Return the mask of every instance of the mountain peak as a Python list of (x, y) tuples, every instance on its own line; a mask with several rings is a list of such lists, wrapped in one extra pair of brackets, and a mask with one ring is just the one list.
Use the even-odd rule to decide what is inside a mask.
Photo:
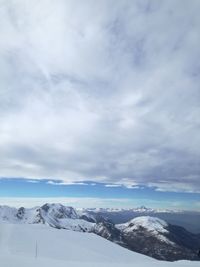
[(150, 232), (157, 233), (166, 233), (168, 232), (167, 227), (168, 227), (168, 223), (163, 220), (156, 217), (146, 216), (139, 216), (141, 217), (137, 217), (126, 223), (122, 224), (118, 224), (118, 228), (127, 232), (131, 232), (139, 229), (142, 228)]
[(54, 217), (61, 219), (66, 218), (77, 219), (78, 217), (78, 216), (74, 208), (69, 206), (65, 206), (61, 204), (57, 203), (52, 203), (54, 204), (45, 203), (41, 208), (41, 210), (47, 214), (48, 214)]
[(166, 228), (168, 227), (168, 223), (163, 220), (156, 217), (146, 216), (140, 216), (135, 218), (130, 221), (128, 226), (134, 229), (135, 228), (142, 227), (150, 231), (165, 232), (167, 232)]

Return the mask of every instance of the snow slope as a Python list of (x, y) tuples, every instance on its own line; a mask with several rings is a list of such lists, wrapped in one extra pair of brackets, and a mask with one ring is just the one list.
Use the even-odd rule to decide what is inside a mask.
[(104, 239), (92, 233), (84, 233), (51, 228), (44, 225), (14, 224), (4, 224), (0, 224), (0, 266), (5, 267), (65, 267), (87, 267), (126, 267), (137, 266), (146, 267), (157, 266), (166, 267), (170, 266), (179, 267), (194, 267), (199, 266), (199, 262), (194, 262), (184, 261), (172, 263), (166, 262), (161, 262), (140, 254), (132, 252)]

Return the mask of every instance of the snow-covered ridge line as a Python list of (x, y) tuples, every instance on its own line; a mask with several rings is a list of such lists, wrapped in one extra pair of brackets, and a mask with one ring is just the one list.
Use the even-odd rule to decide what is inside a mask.
[(164, 233), (169, 232), (165, 229), (168, 227), (168, 223), (165, 222), (165, 221), (155, 217), (145, 216), (139, 216), (141, 217), (137, 217), (128, 222), (124, 224), (118, 224), (117, 227), (124, 230), (128, 228), (133, 231), (134, 230), (139, 229), (137, 228), (142, 227), (150, 231), (156, 231), (162, 233)]
[(140, 206), (142, 207), (130, 208), (77, 208), (77, 210), (82, 211), (87, 211), (96, 213), (101, 212), (108, 212), (112, 213), (123, 212), (129, 211), (127, 212), (144, 213), (183, 213), (192, 212), (190, 211), (181, 210), (175, 209), (163, 209), (159, 208), (159, 209), (152, 208), (148, 208), (144, 206)]
[[(50, 226), (54, 228), (70, 230), (78, 232), (85, 232), (94, 233), (113, 242), (130, 249), (158, 259), (167, 260), (171, 261), (176, 260), (183, 259), (198, 260), (197, 250), (200, 246), (200, 237), (192, 234), (179, 226), (173, 226), (158, 218), (149, 216), (141, 216), (120, 225), (116, 225), (103, 216), (101, 212), (90, 212), (87, 210), (77, 210), (72, 207), (64, 206), (60, 204), (46, 204), (40, 207), (31, 208), (27, 209), (22, 207), (18, 209), (5, 206), (0, 206), (0, 223), (19, 224), (33, 224)], [(185, 240), (181, 237), (185, 235), (186, 236)]]
[(6, 206), (0, 206), (0, 222), (18, 223), (31, 224), (45, 224), (56, 228), (60, 228), (77, 231), (91, 231), (94, 226), (94, 223), (85, 220), (81, 218), (73, 207), (69, 207), (58, 204), (46, 204), (40, 207), (30, 208), (24, 208), (22, 207), (18, 209), (17, 208), (13, 208)]
[[(36, 224), (34, 223), (41, 224), (45, 224), (49, 225), (53, 227), (81, 231), (92, 231), (95, 225), (95, 223), (100, 222), (105, 219), (101, 215), (97, 215), (104, 211), (108, 211), (113, 212), (117, 209), (91, 209), (93, 210), (85, 209), (74, 209), (73, 207), (65, 206), (61, 204), (49, 204), (47, 203), (40, 207), (28, 208), (20, 207), (22, 208), (15, 208), (7, 206), (0, 206), (0, 222), (21, 223)], [(136, 209), (139, 212), (147, 211), (152, 212), (152, 209), (148, 209), (144, 207), (141, 207)]]
[[(141, 207), (129, 208), (79, 208), (73, 209), (78, 213), (82, 213), (91, 212), (95, 213), (104, 212), (108, 212), (113, 213), (129, 211), (129, 212), (142, 213), (187, 213), (192, 211), (179, 210), (175, 209), (174, 210), (170, 209), (162, 209), (148, 208), (144, 206), (139, 206)], [(0, 205), (0, 209), (2, 207), (6, 208), (11, 208), (17, 210), (17, 208), (4, 205)], [(30, 208), (25, 208), (28, 209), (32, 209), (41, 208), (38, 206)], [(54, 203), (51, 205), (60, 205), (64, 206), (66, 205), (58, 204), (54, 204)]]
[(140, 230), (140, 228), (144, 228), (147, 232), (161, 241), (166, 243), (168, 244), (175, 245), (175, 243), (169, 240), (166, 235), (170, 234), (169, 233), (169, 229), (168, 231), (169, 224), (163, 220), (160, 219), (155, 217), (145, 216), (140, 216), (142, 217), (137, 217), (128, 222), (124, 224), (120, 224), (116, 225), (117, 228), (121, 230), (125, 235), (133, 233), (135, 231)]

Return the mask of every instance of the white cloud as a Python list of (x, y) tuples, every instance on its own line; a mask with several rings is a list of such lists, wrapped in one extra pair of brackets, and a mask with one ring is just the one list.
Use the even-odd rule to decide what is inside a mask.
[(106, 184), (103, 186), (108, 187), (121, 187), (121, 185), (117, 184)]
[[(200, 66), (198, 60), (200, 53), (199, 27), (200, 23), (199, 10), (200, 4), (198, 0), (184, 1), (111, 1), (56, 1), (52, 0), (30, 1), (21, 0), (17, 1), (1, 1), (0, 22), (0, 168), (0, 177), (19, 177), (55, 179), (62, 179), (64, 183), (80, 182), (84, 180), (127, 185), (153, 184), (162, 189), (175, 187), (181, 190), (200, 190), (200, 150), (199, 119), (200, 115), (199, 100)], [(165, 180), (165, 184), (159, 182)]]
[(36, 180), (27, 179), (26, 181), (30, 183), (40, 183), (38, 182), (40, 181)]
[[(49, 180), (51, 181), (47, 181), (47, 184), (56, 185), (90, 185), (84, 182), (59, 182), (53, 181)], [(94, 185), (93, 183), (92, 185)]]
[(146, 207), (162, 209), (183, 210), (194, 210), (199, 211), (200, 203), (197, 201), (174, 201), (160, 200), (142, 199), (131, 199), (125, 198), (127, 199), (111, 198), (69, 198), (65, 197), (39, 198), (12, 198), (0, 197), (0, 205), (7, 205), (13, 207), (18, 207), (16, 208), (23, 207), (29, 208), (43, 205), (46, 203), (60, 203), (67, 206), (71, 206), (75, 208), (126, 208), (124, 209), (130, 208), (134, 208), (139, 207), (145, 205)]
[[(53, 197), (51, 198), (0, 198), (0, 201), (1, 205), (8, 205), (14, 207), (18, 207), (18, 208), (22, 206), (27, 207), (32, 207), (44, 205), (46, 203), (60, 203), (67, 206), (72, 206), (76, 208), (93, 208), (97, 207), (106, 208), (111, 207), (109, 208), (116, 207), (133, 207), (134, 201), (130, 199), (124, 199), (108, 198), (102, 199), (104, 198), (69, 198)], [(135, 204), (137, 204), (137, 200), (136, 199)]]

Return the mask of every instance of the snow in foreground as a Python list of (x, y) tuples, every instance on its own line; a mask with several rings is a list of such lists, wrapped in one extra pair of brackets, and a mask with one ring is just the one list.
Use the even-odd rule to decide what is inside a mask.
[[(136, 253), (130, 251), (104, 239), (94, 234), (77, 232), (64, 230), (60, 230), (48, 227), (44, 225), (32, 225), (0, 224), (0, 262), (2, 267), (56, 267), (81, 267), (115, 267), (127, 267), (135, 266), (146, 267), (157, 266), (166, 267), (170, 266), (174, 267), (199, 266), (199, 262), (182, 261), (173, 263), (165, 262), (161, 262), (143, 255)], [(37, 244), (37, 251), (36, 248), (36, 242)]]

